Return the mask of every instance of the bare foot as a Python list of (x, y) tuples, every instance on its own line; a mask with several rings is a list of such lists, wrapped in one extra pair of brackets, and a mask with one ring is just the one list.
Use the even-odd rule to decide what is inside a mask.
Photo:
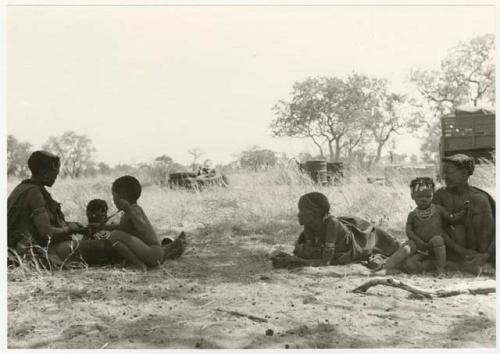
[(181, 232), (177, 238), (172, 242), (162, 247), (164, 252), (164, 254), (163, 261), (167, 259), (175, 259), (180, 257), (184, 252), (187, 244), (185, 232)]

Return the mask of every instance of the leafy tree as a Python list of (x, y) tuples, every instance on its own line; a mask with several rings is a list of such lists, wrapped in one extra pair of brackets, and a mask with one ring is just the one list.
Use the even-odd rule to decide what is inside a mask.
[(95, 150), (92, 144), (91, 139), (84, 135), (79, 135), (72, 131), (68, 131), (59, 136), (49, 138), (42, 148), (55, 154), (61, 158), (61, 175), (76, 178), (80, 177), (85, 169), (93, 164), (92, 155)]
[(129, 174), (133, 174), (136, 172), (136, 168), (128, 164), (124, 163), (120, 163), (120, 164), (115, 165), (113, 169), (113, 173), (118, 175)]
[(277, 118), (270, 124), (274, 136), (285, 136), (311, 139), (318, 149), (322, 158), (324, 158), (323, 141), (319, 124), (320, 113), (319, 102), (319, 96), (323, 90), (321, 83), (322, 78), (309, 78), (302, 82), (297, 82), (293, 85), (291, 101), (279, 100), (273, 108)]
[(170, 157), (166, 155), (162, 155), (157, 157), (154, 159), (154, 162), (160, 164), (167, 165), (167, 166), (172, 164), (173, 163), (173, 159)]
[(401, 134), (402, 129), (410, 127), (408, 116), (403, 111), (403, 106), (406, 100), (403, 95), (388, 92), (388, 81), (384, 79), (372, 79), (370, 85), (370, 103), (371, 111), (366, 120), (366, 127), (371, 134), (371, 136), (376, 145), (376, 153), (374, 161), (375, 163), (379, 162), (382, 154), (382, 150), (393, 134)]
[(486, 34), (474, 38), (468, 42), (460, 42), (449, 50), (446, 57), (442, 60), (439, 70), (431, 70), (413, 69), (410, 74), (410, 81), (414, 83), (423, 97), (434, 105), (434, 108), (442, 113), (450, 112), (455, 106), (466, 104), (476, 107), (483, 104), (494, 105), (495, 97), (495, 36), (491, 34)]
[(304, 163), (309, 160), (313, 160), (313, 156), (308, 152), (302, 152), (298, 154), (297, 158), (299, 162)]
[(104, 175), (108, 175), (110, 174), (112, 170), (110, 166), (107, 164), (103, 162), (99, 162), (97, 165), (97, 167), (99, 174)]
[(330, 160), (339, 160), (342, 151), (347, 150), (350, 154), (360, 143), (364, 142), (364, 120), (369, 113), (370, 91), (371, 80), (367, 76), (353, 73), (344, 80), (336, 77), (323, 77), (309, 78), (302, 82), (296, 83), (293, 88), (291, 102), (280, 100), (273, 108), (277, 118), (271, 123), (271, 128), (275, 136), (286, 136), (302, 138), (310, 138), (318, 148), (321, 158), (325, 156), (323, 145), (327, 145)]
[(384, 146), (393, 135), (410, 126), (409, 115), (403, 115), (401, 107), (405, 102), (405, 97), (388, 91), (389, 82), (384, 79), (371, 78), (365, 75), (352, 73), (344, 80), (334, 77), (324, 77), (310, 78), (294, 85), (291, 102), (279, 101), (274, 108), (277, 117), (271, 125), (274, 136), (287, 136), (303, 138), (310, 138), (317, 146), (321, 156), (325, 157), (323, 145), (327, 146), (330, 160), (339, 160), (340, 156), (350, 159), (355, 151), (365, 149), (368, 143), (375, 142), (377, 151), (374, 161), (379, 162)]
[(9, 176), (14, 175), (23, 178), (29, 176), (29, 171), (27, 161), (32, 151), (32, 145), (28, 142), (21, 142), (16, 139), (13, 135), (7, 135), (7, 175)]
[(262, 168), (274, 166), (277, 162), (278, 159), (273, 151), (266, 149), (262, 149), (257, 146), (252, 146), (247, 150), (243, 151), (240, 156), (239, 160), (241, 167), (251, 169), (256, 171)]
[(440, 129), (439, 118), (451, 112), (460, 105), (471, 105), (475, 107), (486, 106), (495, 107), (495, 37), (492, 33), (473, 38), (468, 42), (460, 42), (449, 50), (445, 58), (441, 61), (440, 68), (433, 70), (413, 69), (410, 73), (410, 80), (415, 86), (426, 104), (419, 103), (419, 107), (427, 111), (426, 127), (424, 136), (425, 141), (421, 148), (424, 154), (424, 161), (434, 160), (438, 152), (439, 138), (441, 134)]

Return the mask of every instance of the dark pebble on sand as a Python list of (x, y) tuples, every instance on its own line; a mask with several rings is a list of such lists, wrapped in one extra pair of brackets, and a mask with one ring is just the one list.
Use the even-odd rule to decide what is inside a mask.
[(268, 336), (273, 336), (274, 332), (272, 329), (267, 329), (265, 333), (267, 337)]
[(285, 349), (289, 349), (290, 348), (289, 344), (285, 344)]
[(197, 348), (201, 348), (201, 343), (200, 342), (196, 342), (195, 347)]

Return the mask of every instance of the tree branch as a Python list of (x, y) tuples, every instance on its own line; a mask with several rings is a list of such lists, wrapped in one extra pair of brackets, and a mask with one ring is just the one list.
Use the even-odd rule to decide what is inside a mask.
[(351, 291), (355, 293), (365, 293), (369, 288), (380, 285), (399, 288), (409, 292), (420, 298), (447, 297), (463, 294), (487, 294), (496, 292), (496, 286), (486, 286), (464, 287), (453, 289), (442, 289), (428, 290), (417, 287), (392, 278), (373, 278), (364, 283)]

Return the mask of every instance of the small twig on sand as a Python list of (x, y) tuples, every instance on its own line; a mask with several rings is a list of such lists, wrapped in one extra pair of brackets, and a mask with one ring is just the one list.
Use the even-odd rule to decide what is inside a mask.
[(110, 343), (106, 343), (102, 346), (101, 347), (100, 349), (105, 349), (108, 345)]
[(392, 278), (374, 278), (364, 283), (360, 286), (352, 290), (352, 292), (363, 293), (367, 291), (371, 287), (379, 285), (383, 285), (403, 289), (415, 295), (420, 298), (446, 297), (455, 296), (461, 294), (487, 294), (496, 292), (496, 286), (486, 286), (466, 287), (455, 289), (447, 289), (425, 290)]
[(180, 281), (176, 278), (176, 277), (166, 270), (167, 269), (162, 268), (162, 271), (170, 277), (176, 282), (181, 285), (185, 285)]
[(268, 322), (267, 319), (263, 318), (248, 314), (245, 314), (237, 311), (220, 309), (221, 308), (217, 308), (216, 311), (224, 312), (235, 316), (241, 317), (245, 317), (253, 321), (258, 322)]

